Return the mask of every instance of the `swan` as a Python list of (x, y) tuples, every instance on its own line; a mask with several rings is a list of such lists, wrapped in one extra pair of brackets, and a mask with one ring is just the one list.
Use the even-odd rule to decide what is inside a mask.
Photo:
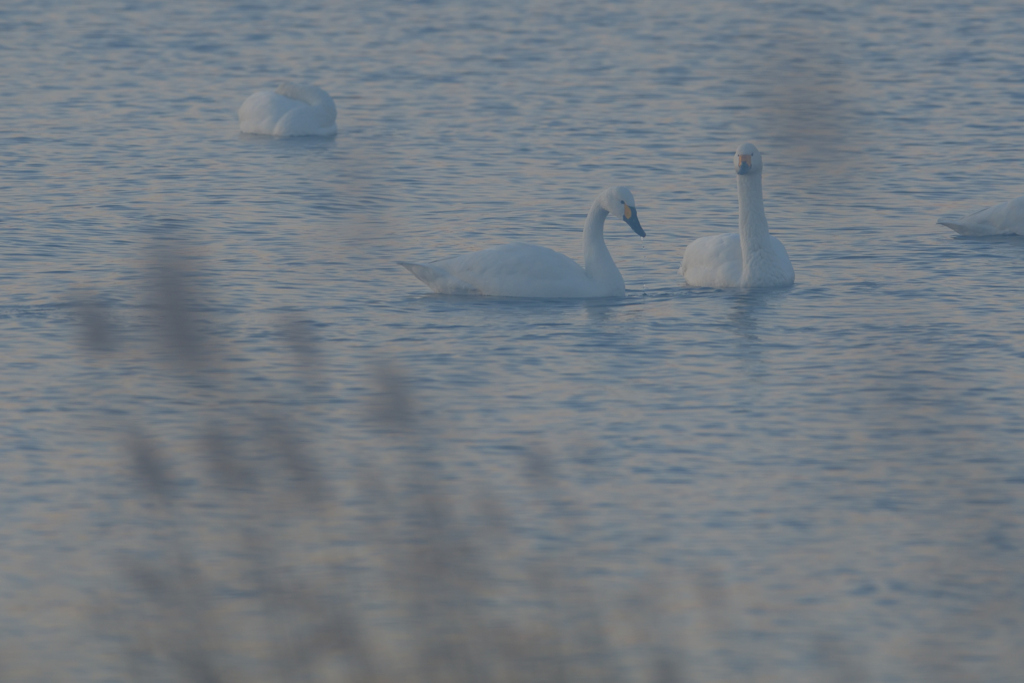
[(938, 219), (938, 224), (948, 227), (961, 235), (970, 236), (1024, 235), (1024, 196), (977, 211), (962, 217), (943, 216)]
[(284, 82), (274, 90), (257, 91), (245, 100), (238, 111), (241, 132), (279, 136), (331, 136), (337, 134), (335, 104), (329, 94), (317, 86)]
[(762, 173), (762, 156), (753, 144), (746, 143), (739, 146), (734, 157), (739, 199), (739, 233), (713, 235), (696, 239), (685, 249), (679, 272), (688, 285), (707, 287), (752, 287), (761, 288), (789, 286), (793, 284), (795, 275), (787, 253), (780, 240), (770, 234), (763, 204), (761, 179)]
[(623, 220), (642, 238), (646, 235), (638, 220), (635, 202), (630, 190), (624, 187), (614, 187), (602, 191), (593, 202), (585, 223), (583, 234), (584, 267), (565, 255), (545, 247), (520, 243), (513, 243), (423, 264), (399, 262), (436, 293), (449, 294), (545, 298), (577, 298), (620, 297), (625, 295), (624, 281), (606, 246), (603, 234), (605, 219), (610, 214)]

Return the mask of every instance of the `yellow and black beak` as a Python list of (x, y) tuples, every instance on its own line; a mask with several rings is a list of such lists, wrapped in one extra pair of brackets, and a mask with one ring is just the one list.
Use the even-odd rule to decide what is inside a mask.
[(636, 233), (642, 237), (646, 236), (645, 232), (641, 226), (638, 219), (635, 207), (631, 207), (629, 204), (624, 204), (624, 212), (623, 219)]
[(752, 169), (752, 154), (738, 154), (736, 162), (736, 170), (737, 174), (742, 175), (749, 173)]

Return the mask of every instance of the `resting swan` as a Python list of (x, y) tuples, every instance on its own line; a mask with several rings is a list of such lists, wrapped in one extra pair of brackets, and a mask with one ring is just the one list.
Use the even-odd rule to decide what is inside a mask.
[(739, 233), (713, 235), (696, 239), (685, 249), (679, 272), (688, 285), (714, 288), (735, 287), (767, 288), (792, 285), (795, 279), (794, 272), (782, 242), (770, 234), (764, 210), (761, 184), (762, 168), (761, 154), (753, 144), (745, 143), (737, 149), (734, 160), (737, 177), (739, 200)]
[(544, 247), (520, 243), (509, 244), (422, 264), (399, 262), (436, 293), (451, 294), (546, 298), (575, 298), (620, 297), (625, 295), (625, 283), (604, 242), (603, 230), (606, 217), (610, 214), (623, 220), (642, 238), (646, 235), (638, 220), (633, 196), (625, 186), (605, 189), (595, 199), (586, 220), (583, 236), (584, 268), (565, 255)]
[(1024, 235), (1024, 196), (971, 213), (963, 217), (943, 216), (938, 220), (938, 224), (948, 227), (961, 235), (970, 236)]
[(247, 98), (238, 111), (241, 132), (279, 136), (332, 136), (337, 133), (335, 103), (327, 92), (316, 86), (284, 82), (275, 90), (258, 91)]

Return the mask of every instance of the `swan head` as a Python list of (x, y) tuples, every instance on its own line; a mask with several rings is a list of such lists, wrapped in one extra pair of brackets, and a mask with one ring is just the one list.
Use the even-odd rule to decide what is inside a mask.
[(635, 200), (627, 187), (614, 187), (606, 190), (600, 195), (598, 201), (602, 207), (612, 215), (620, 218), (630, 226), (641, 237), (647, 236), (638, 220)]
[(737, 175), (748, 175), (760, 173), (762, 169), (762, 160), (761, 155), (757, 148), (751, 143), (744, 143), (737, 148), (734, 159), (735, 168)]

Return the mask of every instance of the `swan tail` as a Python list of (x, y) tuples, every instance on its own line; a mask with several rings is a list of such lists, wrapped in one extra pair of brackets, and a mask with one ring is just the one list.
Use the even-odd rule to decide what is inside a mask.
[(964, 236), (994, 236), (1008, 234), (1014, 234), (1013, 230), (1003, 229), (986, 221), (969, 220), (974, 214), (965, 217), (945, 216), (939, 218), (937, 223), (951, 229), (957, 233)]
[(946, 215), (938, 217), (937, 224), (942, 225), (951, 229), (958, 233), (963, 234), (968, 230), (967, 226), (962, 223), (962, 217), (953, 215)]
[(474, 295), (481, 294), (480, 290), (439, 268), (429, 265), (398, 261), (399, 265), (403, 266), (436, 293), (445, 294)]

